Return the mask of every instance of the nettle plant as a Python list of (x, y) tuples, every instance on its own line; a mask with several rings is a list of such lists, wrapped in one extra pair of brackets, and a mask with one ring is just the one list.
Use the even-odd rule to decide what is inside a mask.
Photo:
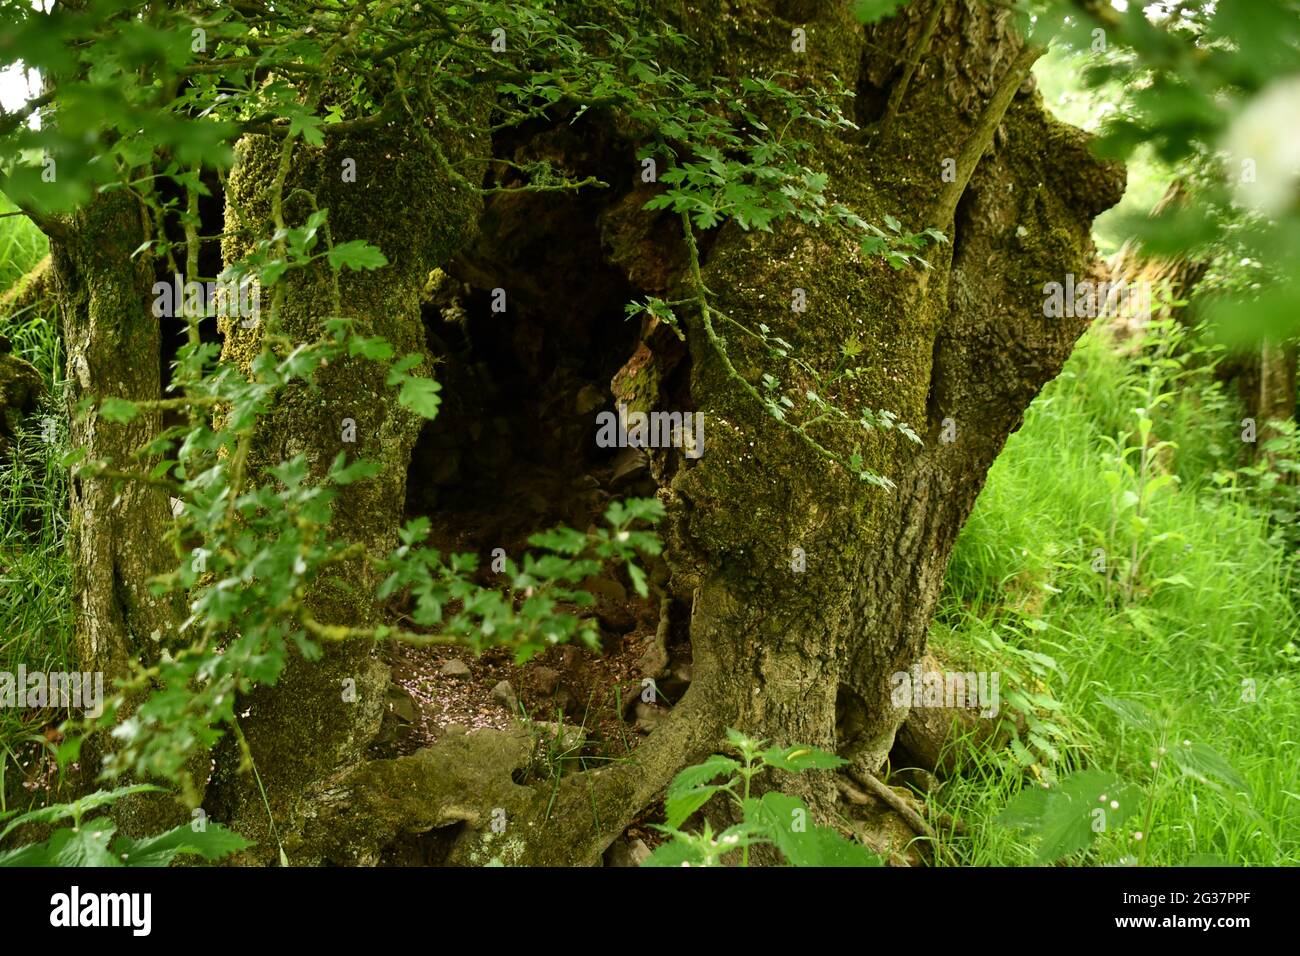
[(1108, 467), (1101, 473), (1112, 494), (1110, 522), (1105, 530), (1090, 526), (1085, 529), (1101, 548), (1103, 581), (1125, 605), (1167, 586), (1188, 586), (1188, 580), (1181, 574), (1146, 581), (1146, 565), (1158, 548), (1182, 543), (1184, 536), (1176, 530), (1150, 534), (1150, 506), (1162, 494), (1176, 489), (1179, 479), (1168, 464), (1178, 446), (1177, 442), (1158, 438), (1156, 416), (1170, 403), (1188, 376), (1196, 374), (1196, 369), (1189, 366), (1188, 355), (1178, 351), (1189, 332), (1169, 317), (1153, 320), (1144, 335), (1143, 344), (1151, 346), (1134, 360), (1140, 371), (1137, 381), (1127, 387), (1136, 406), (1132, 410), (1136, 427), (1115, 437), (1102, 435)]
[[(1100, 842), (1097, 852), (1114, 865), (1145, 865), (1157, 807), (1171, 790), (1187, 778), (1218, 793), (1237, 811), (1249, 815), (1275, 844), (1267, 821), (1250, 806), (1250, 787), (1225, 758), (1206, 744), (1181, 737), (1171, 713), (1154, 711), (1138, 700), (1102, 696), (1099, 702), (1117, 717), (1134, 740), (1138, 763), (1145, 759), (1149, 774), (1145, 779), (1130, 778), (1096, 768), (1074, 771), (1055, 784), (1029, 785), (1010, 801), (997, 822), (1037, 839), (1033, 860), (1040, 866), (1084, 852)], [(1208, 854), (1199, 854), (1186, 865), (1223, 865), (1222, 861)]]
[[(793, 866), (881, 866), (883, 861), (860, 844), (845, 838), (834, 828), (816, 824), (807, 805), (797, 797), (770, 790), (757, 797), (750, 794), (754, 779), (772, 769), (796, 775), (811, 770), (833, 770), (848, 763), (843, 758), (813, 747), (797, 745), (785, 748), (766, 747), (767, 741), (754, 740), (730, 728), (726, 733), (736, 756), (716, 755), (679, 773), (669, 787), (664, 801), (665, 823), (657, 828), (671, 836), (670, 841), (655, 849), (643, 866), (719, 866), (735, 862), (748, 867), (751, 847), (761, 845), (772, 846)], [(739, 821), (715, 833), (707, 819), (698, 832), (684, 832), (681, 826), (716, 797), (728, 797)]]
[(117, 825), (109, 816), (95, 814), (125, 797), (141, 793), (162, 791), (158, 786), (140, 784), (94, 793), (70, 803), (54, 804), (22, 814), (12, 811), (0, 815), (0, 841), (23, 826), (45, 825), (71, 819), (71, 826), (57, 827), (46, 840), (0, 852), (0, 867), (69, 866), (118, 867), (166, 867), (178, 856), (194, 856), (212, 862), (249, 847), (249, 841), (219, 824), (201, 817), (157, 835), (136, 839), (116, 832)]
[[(339, 288), (343, 273), (384, 269), (385, 251), (362, 239), (334, 243), (328, 208), (289, 178), (302, 156), (337, 135), (360, 136), (395, 124), (410, 129), (452, 184), (473, 191), (570, 191), (607, 185), (540, 163), (448, 158), (433, 131), (480, 137), (539, 121), (573, 121), (594, 106), (622, 115), (645, 143), (638, 157), (667, 163), (649, 207), (678, 213), (690, 254), (689, 299), (641, 304), (676, 328), (675, 307), (693, 306), (711, 347), (754, 400), (828, 459), (879, 485), (888, 481), (866, 470), (859, 455), (830, 450), (807, 431), (823, 421), (916, 435), (889, 412), (839, 409), (825, 396), (852, 375), (860, 346), (845, 342), (839, 367), (793, 400), (764, 379), (764, 394), (736, 372), (718, 322), (761, 340), (772, 359), (812, 368), (767, 329), (751, 330), (715, 307), (701, 274), (695, 233), (727, 221), (762, 231), (787, 218), (857, 237), (865, 254), (882, 256), (897, 268), (927, 266), (919, 252), (942, 235), (868, 223), (827, 194), (827, 176), (805, 167), (803, 130), (853, 128), (839, 106), (852, 93), (830, 76), (827, 88), (788, 88), (780, 75), (700, 84), (661, 64), (690, 41), (663, 23), (643, 24), (631, 0), (610, 3), (605, 24), (570, 25), (540, 3), (277, 5), (275, 10), (201, 2), (181, 8), (123, 0), (93, 0), (49, 13), (22, 3), (0, 6), (0, 63), (40, 70), (49, 91), (0, 117), (0, 186), (51, 236), (69, 236), (68, 213), (113, 192), (131, 195), (149, 226), (135, 256), (200, 281), (201, 199), (234, 162), (233, 144), (247, 133), (266, 136), (279, 146), (265, 235), (240, 226), (246, 252), (217, 278), (229, 289), (256, 285), (261, 300), (257, 352), (235, 365), (199, 332), (213, 305), (183, 310), (187, 330), (164, 398), (137, 402), (109, 394), (88, 398), (76, 411), (121, 424), (165, 412), (184, 418), (116, 461), (72, 453), (65, 463), (83, 478), (158, 485), (179, 503), (169, 537), (177, 565), (152, 583), (156, 594), (182, 596), (190, 612), (176, 634), (158, 635), (158, 658), (136, 664), (99, 721), (79, 729), (110, 729), (115, 741), (102, 766), (108, 780), (127, 773), (176, 782), (191, 804), (198, 798), (186, 764), (228, 730), (242, 740), (234, 713), (238, 695), (277, 682), (292, 652), (315, 660), (326, 644), (361, 639), (510, 647), (520, 661), (553, 644), (575, 639), (594, 645), (594, 631), (577, 612), (593, 600), (576, 584), (606, 563), (624, 566), (640, 594), (648, 590), (637, 559), (659, 553), (659, 538), (644, 528), (663, 514), (656, 501), (628, 501), (609, 508), (605, 529), (585, 534), (562, 528), (533, 537), (535, 552), (508, 566), (504, 588), (475, 584), (476, 555), (444, 555), (427, 545), (430, 522), (417, 519), (400, 530), (400, 546), (381, 559), (330, 532), (339, 489), (373, 478), (377, 464), (339, 454), (323, 476), (303, 457), (260, 463), (256, 436), (272, 407), (291, 390), (315, 390), (319, 370), (341, 360), (375, 362), (401, 406), (426, 419), (437, 415), (441, 391), (421, 354), (400, 355), (347, 309)], [(323, 577), (362, 562), (380, 576), (376, 600), (410, 594), (413, 626), (354, 627), (315, 619), (308, 596)], [(333, 307), (307, 336), (283, 325), (289, 278), (306, 269), (329, 280)], [(510, 171), (509, 184), (483, 185), (484, 162)], [(76, 759), (82, 739), (70, 732), (59, 760)]]
[[(1063, 761), (1062, 749), (1070, 746), (1076, 735), (1064, 706), (1051, 686), (1055, 680), (1066, 684), (1068, 676), (1053, 657), (1043, 652), (1018, 646), (1013, 641), (1005, 640), (993, 628), (985, 634), (975, 636), (975, 643), (985, 651), (999, 669), (1002, 684), (1001, 697), (1006, 706), (998, 727), (1008, 735), (1008, 748), (991, 755), (1007, 772), (1029, 772), (1037, 779), (1049, 784), (1056, 782), (1055, 768)], [(1038, 617), (1028, 617), (1024, 624), (1029, 631), (1042, 633), (1047, 625)]]

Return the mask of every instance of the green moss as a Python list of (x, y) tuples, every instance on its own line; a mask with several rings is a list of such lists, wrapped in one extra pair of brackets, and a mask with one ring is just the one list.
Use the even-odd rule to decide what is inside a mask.
[[(356, 320), (358, 333), (386, 337), (398, 355), (427, 353), (419, 303), (430, 272), (464, 242), (475, 226), (481, 200), (453, 180), (411, 133), (394, 127), (358, 140), (340, 140), (318, 150), (299, 144), (286, 187), (285, 221), (299, 225), (313, 210), (303, 190), (314, 195), (316, 207), (329, 209), (329, 235), (335, 244), (360, 238), (382, 249), (390, 264), (374, 272), (342, 272), (339, 278), (341, 311)], [(387, 555), (403, 517), (407, 469), (422, 420), (396, 403), (396, 391), (386, 384), (387, 367), (361, 358), (345, 358), (319, 370), (313, 385), (297, 384), (284, 390), (259, 424), (248, 461), (252, 475), (298, 454), (303, 454), (316, 481), (340, 452), (380, 464), (379, 475), (339, 490), (330, 533), (340, 539), (363, 544), (372, 557)], [(388, 675), (371, 644), (356, 643), (328, 648), (322, 661), (293, 660), (275, 687), (260, 689), (240, 704), (249, 713), (241, 722), (283, 839), (295, 841), (293, 852), (313, 857), (311, 844), (302, 842), (298, 824), (314, 811), (305, 796), (312, 784), (359, 759), (382, 719)], [(322, 320), (335, 313), (331, 275), (323, 264), (287, 272), (280, 313), (270, 316), (271, 291), (261, 294), (261, 322), (249, 330), (232, 321), (223, 324), (225, 360), (246, 368), (262, 347), (262, 336), (273, 318), (276, 332), (301, 342), (319, 337)], [(244, 256), (251, 248), (249, 235), (270, 235), (271, 187), (280, 147), (262, 135), (241, 141), (227, 190), (229, 227), (222, 251), (228, 262)], [(379, 579), (364, 560), (339, 565), (311, 587), (306, 603), (322, 622), (365, 626), (379, 623), (380, 610), (374, 598)], [(259, 854), (271, 853), (275, 843), (266, 810), (249, 774), (236, 772), (240, 756), (231, 741), (221, 751), (213, 816), (260, 840)], [(343, 159), (356, 161), (356, 182), (343, 182)], [(464, 144), (448, 140), (440, 144), (449, 156), (462, 155)], [(343, 440), (346, 420), (355, 423), (355, 442)]]

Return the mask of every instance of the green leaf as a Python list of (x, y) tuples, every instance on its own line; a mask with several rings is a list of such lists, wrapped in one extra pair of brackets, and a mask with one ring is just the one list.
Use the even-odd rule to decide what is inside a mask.
[(1053, 788), (1028, 787), (1017, 794), (998, 818), (1000, 824), (1038, 837), (1040, 841), (1034, 860), (1040, 865), (1052, 862), (1089, 847), (1097, 832), (1114, 829), (1139, 809), (1139, 798), (1136, 791), (1110, 774), (1097, 770), (1085, 770), (1070, 775)]
[(0, 867), (41, 867), (54, 866), (54, 855), (49, 846), (48, 841), (44, 843), (30, 844), (6, 851), (0, 851)]
[(109, 852), (108, 845), (116, 826), (111, 819), (106, 817), (83, 823), (79, 829), (63, 828), (55, 831), (46, 842), (21, 847), (0, 854), (0, 867), (79, 867), (83, 866), (120, 867), (123, 863)]
[(355, 270), (372, 270), (386, 266), (389, 262), (380, 249), (362, 240), (352, 240), (334, 246), (328, 253), (328, 262), (331, 268), (336, 269), (347, 268)]
[(422, 364), (424, 359), (419, 353), (410, 353), (391, 365), (385, 383), (390, 386), (399, 386), (407, 376), (408, 372)]
[(678, 791), (665, 797), (665, 825), (673, 829), (679, 828), (682, 823), (702, 807), (717, 793), (727, 789), (721, 785), (706, 785)]
[[(108, 844), (115, 832), (116, 824), (109, 818), (103, 817), (90, 821), (84, 821), (79, 828), (58, 830), (48, 842), (54, 853), (54, 866), (65, 867), (119, 867), (124, 864), (109, 851)], [(55, 850), (56, 839), (59, 844)]]
[(812, 747), (798, 745), (785, 748), (771, 748), (759, 755), (765, 765), (797, 774), (812, 769), (834, 769), (844, 765), (848, 762), (834, 754)]
[(100, 404), (100, 416), (109, 422), (120, 423), (128, 423), (136, 418), (139, 414), (139, 410), (135, 403), (122, 399), (111, 397), (104, 399)]
[(693, 865), (704, 865), (707, 861), (701, 849), (693, 843), (683, 839), (675, 839), (658, 846), (641, 865), (645, 867), (677, 867)]
[(627, 567), (628, 573), (636, 592), (642, 597), (648, 596), (648, 589), (645, 572), (638, 566), (634, 563), (628, 562)]
[(355, 336), (348, 341), (349, 354), (353, 356), (360, 356), (375, 361), (387, 361), (393, 358), (395, 353), (390, 343), (382, 337), (373, 337)]
[(91, 810), (110, 804), (128, 795), (146, 792), (162, 792), (163, 788), (149, 784), (137, 784), (106, 791), (97, 791), (72, 803), (55, 804), (22, 814), (9, 820), (4, 830), (0, 834), (0, 841), (18, 827), (26, 824), (51, 822), (84, 814)]
[(1159, 723), (1156, 717), (1145, 705), (1133, 700), (1103, 696), (1098, 699), (1101, 704), (1114, 712), (1123, 722), (1136, 729), (1147, 732), (1154, 732), (1159, 729)]
[(549, 531), (536, 533), (528, 537), (529, 544), (561, 554), (572, 555), (578, 555), (586, 548), (588, 540), (587, 535), (568, 527), (559, 527)]
[(734, 759), (723, 755), (714, 755), (701, 763), (684, 769), (678, 773), (669, 786), (667, 793), (671, 797), (708, 783), (720, 776), (730, 776), (740, 767), (740, 763)]
[(323, 146), (324, 138), (320, 128), (322, 122), (320, 118), (302, 111), (295, 111), (290, 118), (290, 136), (301, 134), (306, 142), (315, 147)]
[(414, 376), (408, 376), (402, 380), (398, 400), (400, 404), (427, 419), (432, 419), (436, 417), (440, 404), (439, 394), (441, 386), (433, 379)]
[(811, 812), (800, 799), (777, 792), (767, 792), (759, 801), (747, 800), (746, 819), (762, 827), (788, 861), (795, 867), (865, 867), (882, 865), (880, 858), (860, 845), (846, 839), (833, 829), (814, 824)]
[(333, 461), (329, 473), (330, 478), (336, 485), (345, 486), (376, 475), (382, 471), (382, 467), (378, 463), (362, 459), (358, 459), (350, 464), (345, 464), (346, 458), (345, 453), (340, 452)]
[(252, 845), (251, 841), (217, 823), (208, 823), (202, 831), (195, 831), (191, 825), (183, 824), (162, 834), (136, 841), (122, 836), (113, 842), (113, 851), (127, 867), (165, 867), (179, 854), (196, 855), (207, 861), (214, 861)]
[(1208, 745), (1201, 743), (1189, 743), (1185, 744), (1180, 742), (1169, 748), (1168, 755), (1172, 760), (1185, 774), (1206, 783), (1225, 786), (1232, 792), (1250, 794), (1250, 787), (1226, 759)]

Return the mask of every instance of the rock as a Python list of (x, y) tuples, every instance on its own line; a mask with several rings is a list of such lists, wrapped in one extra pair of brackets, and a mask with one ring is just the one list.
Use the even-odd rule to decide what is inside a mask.
[(632, 611), (624, 604), (616, 604), (610, 603), (599, 606), (597, 610), (597, 618), (603, 631), (613, 635), (626, 634), (636, 626), (636, 618)]
[(439, 670), (440, 675), (460, 678), (469, 676), (471, 672), (467, 664), (458, 659), (450, 659)]
[(508, 710), (513, 712), (518, 710), (518, 699), (512, 686), (508, 681), (502, 680), (493, 687), (491, 694), (492, 699)]
[(646, 733), (650, 733), (667, 718), (668, 712), (653, 705), (643, 702), (638, 702), (636, 706), (636, 728)]
[(625, 587), (619, 582), (611, 578), (593, 576), (583, 580), (579, 586), (582, 589), (588, 591), (597, 597), (620, 603), (627, 601), (627, 592)]
[[(983, 717), (979, 708), (913, 706), (898, 732), (896, 743), (905, 749), (917, 766), (945, 777), (954, 772), (958, 754), (949, 744), (963, 735), (970, 734), (970, 745), (996, 750), (1006, 746), (1010, 734), (997, 717)], [(942, 679), (950, 669), (928, 652), (922, 659), (922, 673), (938, 673)]]
[(533, 670), (532, 675), (539, 692), (544, 695), (551, 695), (555, 690), (561, 678), (560, 672), (552, 668), (540, 666)]
[(580, 587), (597, 597), (596, 614), (600, 624), (604, 630), (614, 634), (625, 634), (636, 626), (636, 616), (628, 605), (628, 593), (626, 588), (619, 582), (611, 578), (601, 577), (590, 577), (581, 582)]
[(638, 867), (652, 854), (642, 839), (635, 839), (630, 842), (620, 838), (612, 844), (607, 854), (606, 865), (613, 867)]
[(417, 711), (416, 706), (410, 695), (399, 687), (391, 686), (388, 692), (388, 710), (405, 722), (414, 722), (417, 718)]
[(642, 675), (646, 677), (657, 678), (663, 675), (669, 662), (669, 656), (667, 652), (657, 639), (652, 639), (638, 660), (638, 666)]
[(920, 793), (929, 794), (938, 790), (941, 784), (937, 777), (931, 773), (921, 768), (912, 768), (901, 774), (904, 781), (908, 783)]
[(4, 443), (4, 439), (16, 435), (21, 417), (35, 411), (38, 399), (44, 392), (43, 381), (39, 372), (33, 365), (15, 356), (0, 352), (0, 448)]
[[(464, 832), (451, 848), (450, 864), (484, 866), (495, 856), (508, 865), (517, 864), (524, 844), (501, 838), (513, 835), (514, 821), (525, 821), (534, 811), (536, 795), (531, 789), (515, 783), (515, 772), (530, 765), (537, 744), (529, 728), (516, 722), (507, 730), (481, 729), (468, 733), (450, 728), (439, 741), (410, 755), (394, 759), (361, 761), (312, 787), (312, 806), (320, 809), (305, 823), (302, 844), (312, 849), (295, 856), (294, 847), (287, 848), (293, 862), (314, 866), (327, 861), (348, 865), (376, 865), (379, 855), (370, 848), (389, 845), (411, 826), (416, 833), (463, 823)], [(499, 808), (511, 828), (499, 837), (492, 829)]]

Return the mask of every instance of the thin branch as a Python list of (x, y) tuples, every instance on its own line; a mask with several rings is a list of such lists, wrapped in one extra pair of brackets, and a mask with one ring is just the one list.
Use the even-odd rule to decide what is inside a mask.
[(304, 628), (312, 635), (323, 640), (337, 643), (353, 639), (363, 639), (372, 641), (393, 640), (415, 646), (440, 645), (456, 645), (464, 643), (462, 638), (452, 635), (424, 634), (401, 629), (389, 628), (358, 627), (326, 624), (318, 621), (309, 614), (303, 612), (299, 619)]
[(50, 90), (28, 101), (20, 108), (11, 112), (0, 109), (0, 136), (6, 136), (13, 132), (35, 112), (53, 101), (55, 97), (54, 91)]
[(945, 0), (934, 0), (930, 13), (905, 65), (903, 72), (890, 94), (885, 114), (881, 121), (879, 129), (881, 137), (887, 135), (893, 121), (897, 115), (912, 78), (921, 58), (927, 51), (944, 5)]
[(945, 184), (926, 219), (927, 224), (943, 230), (953, 219), (957, 206), (982, 155), (993, 140), (996, 130), (1006, 113), (1015, 94), (1028, 75), (1033, 65), (1046, 51), (1046, 45), (1026, 43), (1007, 70), (976, 122), (975, 127), (962, 146), (957, 160), (954, 181)]
[(183, 487), (178, 483), (163, 477), (156, 477), (151, 475), (103, 467), (99, 467), (95, 464), (89, 464), (76, 470), (75, 475), (80, 479), (119, 480), (149, 486), (162, 488), (172, 493), (175, 498), (183, 494)]
[[(699, 307), (706, 337), (721, 361), (726, 374), (741, 386), (760, 407), (764, 407), (764, 400), (755, 387), (738, 372), (731, 360), (712, 323), (712, 309), (707, 300), (708, 290), (704, 284), (700, 268), (698, 252), (688, 214), (682, 213), (683, 222), (690, 260), (690, 276), (697, 293), (696, 302)], [(803, 430), (782, 422), (778, 422), (797, 437), (811, 450), (835, 464), (841, 464), (839, 459), (834, 453), (817, 442)]]
[[(43, 214), (15, 201), (19, 208), (18, 212), (25, 216), (50, 238), (65, 239), (69, 233), (69, 226), (63, 218)], [(14, 201), (8, 189), (9, 177), (0, 169), (0, 191)], [(7, 213), (4, 215), (15, 215), (19, 213)]]

